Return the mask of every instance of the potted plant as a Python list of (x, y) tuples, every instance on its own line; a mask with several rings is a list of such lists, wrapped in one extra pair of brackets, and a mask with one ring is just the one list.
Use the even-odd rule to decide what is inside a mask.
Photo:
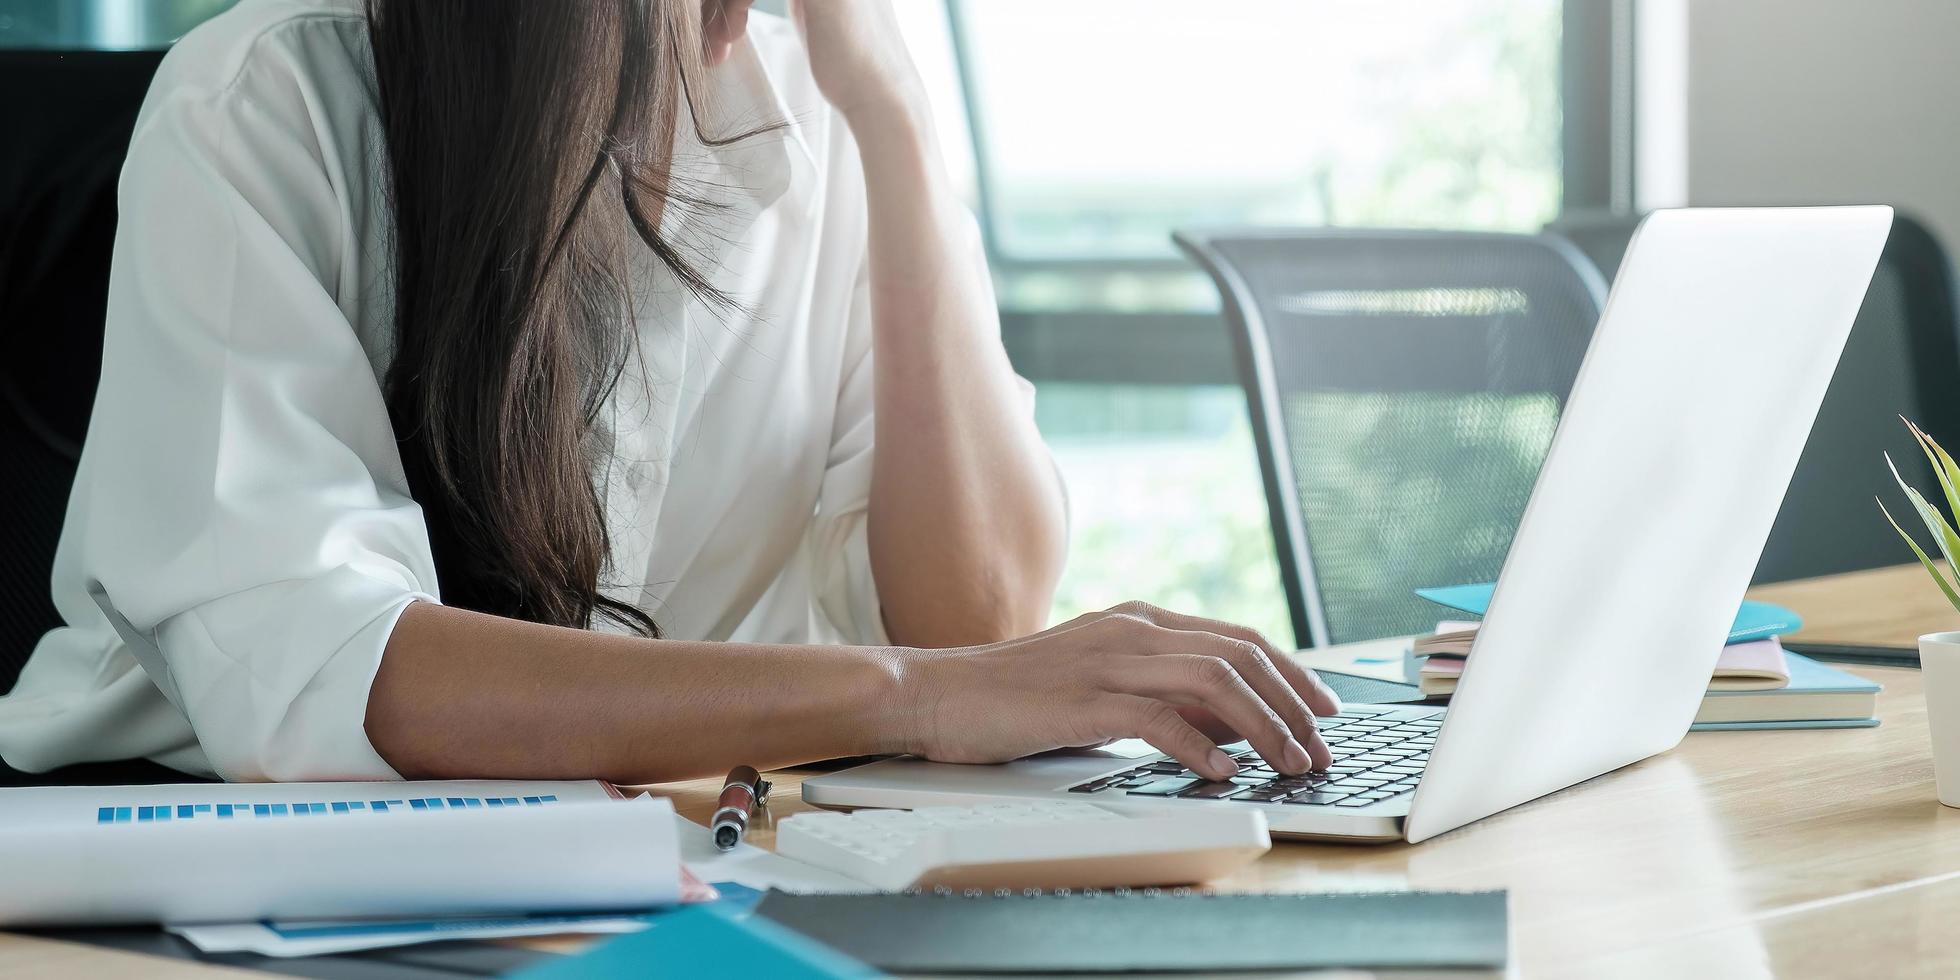
[[(1932, 741), (1937, 795), (1942, 804), (1960, 808), (1960, 630), (1922, 635), (1919, 639), (1920, 657), (1927, 708), (1927, 720)], [(1887, 453), (1886, 460), (1896, 480), (1933, 539), (1946, 565), (1943, 570), (1880, 502), (1881, 511), (1919, 559), (1951, 605), (1960, 612), (1960, 581), (1952, 577), (1960, 568), (1954, 557), (1960, 553), (1960, 534), (1938, 508), (1904, 480)], [(1903, 419), (1932, 466), (1950, 513), (1960, 519), (1960, 465), (1931, 437), (1908, 420)]]

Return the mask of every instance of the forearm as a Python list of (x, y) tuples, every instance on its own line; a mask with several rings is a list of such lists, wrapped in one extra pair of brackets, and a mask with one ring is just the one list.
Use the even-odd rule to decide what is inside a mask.
[(829, 758), (908, 751), (916, 726), (901, 695), (904, 666), (898, 651), (886, 648), (770, 645), (653, 640), (538, 625), (418, 601), (407, 608), (392, 634), (369, 696), (365, 729), (382, 759), (409, 778), (603, 778), (627, 784), (717, 775), (740, 763), (769, 768)]
[(883, 112), (851, 120), (863, 157), (869, 212), (869, 271), (874, 339), (877, 443), (869, 520), (871, 559), (888, 628), (895, 641), (924, 647), (993, 641), (1038, 630), (1044, 624), (1066, 546), (1061, 489), (1000, 342), (987, 271), (961, 247), (970, 225), (963, 206), (949, 190), (922, 112)]

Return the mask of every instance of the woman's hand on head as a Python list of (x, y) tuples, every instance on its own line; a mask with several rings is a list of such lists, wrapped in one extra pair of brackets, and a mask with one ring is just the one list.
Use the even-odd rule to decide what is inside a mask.
[(791, 11), (809, 53), (813, 74), (823, 96), (855, 126), (890, 116), (921, 111), (923, 100), (918, 73), (906, 48), (889, 0), (791, 0)]
[(1020, 639), (977, 647), (916, 651), (906, 679), (918, 755), (939, 761), (980, 763), (1004, 761), (1060, 747), (1096, 745), (1117, 738), (1139, 737), (1208, 778), (1226, 779), (1238, 768), (1216, 745), (1243, 737), (1277, 771), (1294, 774), (1331, 765), (1330, 752), (1316, 730), (1315, 717), (1339, 711), (1339, 701), (1320, 680), (1254, 631), (1221, 622), (1177, 614), (1142, 603), (1127, 603)]

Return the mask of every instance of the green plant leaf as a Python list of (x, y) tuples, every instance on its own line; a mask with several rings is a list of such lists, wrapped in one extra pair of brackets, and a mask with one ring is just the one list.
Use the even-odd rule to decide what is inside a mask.
[(1960, 521), (1960, 465), (1930, 436), (1910, 421), (1901, 416), (1928, 459), (1942, 488), (1950, 513)]
[(1937, 584), (1949, 602), (1956, 610), (1960, 610), (1960, 595), (1940, 572), (1938, 568), (1910, 535), (1906, 533), (1885, 507), (1881, 501), (1877, 501), (1882, 512), (1900, 536), (1908, 545)]
[(1936, 545), (1946, 562), (1951, 573), (1960, 575), (1960, 563), (1955, 562), (1955, 555), (1960, 553), (1960, 535), (1949, 525), (1944, 517), (1919, 492), (1904, 481), (1887, 453), (1885, 458), (1894, 478), (1906, 495), (1930, 533), (1934, 536)]

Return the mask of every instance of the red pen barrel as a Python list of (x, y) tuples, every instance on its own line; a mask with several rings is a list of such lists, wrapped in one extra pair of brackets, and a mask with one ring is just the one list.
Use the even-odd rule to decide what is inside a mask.
[(757, 770), (748, 766), (740, 766), (731, 771), (718, 798), (717, 807), (711, 822), (711, 829), (717, 846), (724, 850), (732, 849), (745, 833), (752, 815), (761, 802), (760, 795), (766, 786)]

